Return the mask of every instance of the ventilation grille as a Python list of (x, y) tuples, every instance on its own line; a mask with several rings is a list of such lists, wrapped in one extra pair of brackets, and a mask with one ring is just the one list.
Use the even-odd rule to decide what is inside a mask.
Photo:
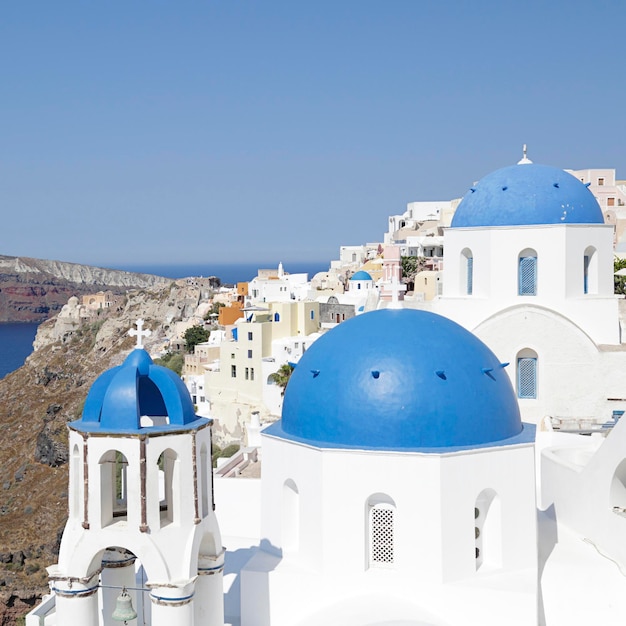
[(520, 358), (518, 361), (518, 398), (536, 398), (536, 358)]
[(371, 509), (371, 562), (374, 564), (394, 564), (394, 548), (393, 525), (394, 511), (390, 508), (381, 508), (375, 507)]
[(537, 261), (536, 257), (521, 257), (519, 261), (519, 295), (536, 295), (536, 265)]

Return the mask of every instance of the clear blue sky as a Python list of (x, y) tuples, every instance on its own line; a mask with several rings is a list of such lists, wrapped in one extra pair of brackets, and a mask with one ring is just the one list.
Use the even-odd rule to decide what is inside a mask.
[(626, 6), (622, 0), (525, 1), (317, 0), (251, 1), (4, 1), (0, 7), (0, 200), (3, 212), (0, 254), (46, 258), (109, 266), (160, 263), (307, 261), (336, 259), (339, 246), (381, 240), (389, 215), (403, 212), (408, 201), (461, 197), (474, 180), (520, 159), (524, 142), (533, 161), (565, 168), (614, 167), (626, 179), (626, 98), (624, 26)]

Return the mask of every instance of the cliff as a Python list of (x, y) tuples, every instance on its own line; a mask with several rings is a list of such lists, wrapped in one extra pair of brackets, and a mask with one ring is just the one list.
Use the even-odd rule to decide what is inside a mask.
[(104, 290), (119, 294), (131, 288), (149, 288), (170, 283), (171, 279), (145, 274), (140, 274), (94, 267), (71, 263), (20, 257), (0, 256), (0, 322), (16, 321), (31, 322), (39, 322), (57, 313), (72, 295), (81, 296)]
[(208, 292), (183, 280), (169, 283), (166, 287), (130, 291), (115, 309), (90, 312), (74, 303), (65, 305), (59, 315), (41, 324), (35, 343), (36, 349), (22, 368), (0, 380), (0, 424), (4, 445), (0, 447), (0, 626), (14, 624), (18, 616), (25, 614), (47, 589), (46, 566), (56, 562), (61, 532), (67, 515), (68, 473), (67, 423), (79, 417), (87, 393), (95, 378), (103, 371), (121, 363), (135, 343), (127, 332), (140, 317), (153, 334), (143, 343), (149, 352), (161, 351), (176, 339), (179, 322), (197, 323), (201, 321), (200, 313), (208, 306), (201, 302)]

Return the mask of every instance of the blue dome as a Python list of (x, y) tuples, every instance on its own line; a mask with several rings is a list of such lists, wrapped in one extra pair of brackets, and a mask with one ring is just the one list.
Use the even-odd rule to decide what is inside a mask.
[(368, 272), (361, 270), (360, 270), (351, 276), (350, 280), (358, 281), (369, 280), (373, 280), (371, 276)]
[(144, 349), (134, 349), (126, 359), (122, 365), (108, 370), (98, 377), (92, 386), (87, 397), (81, 419), (72, 423), (72, 427), (80, 431), (123, 432), (147, 431), (151, 429), (140, 425), (141, 416), (157, 417), (166, 422), (155, 428), (162, 430), (179, 429), (205, 419), (197, 417), (188, 391), (181, 379), (172, 370), (155, 364)]
[(527, 163), (502, 168), (484, 177), (464, 196), (455, 213), (451, 223), (451, 227), (478, 227), (549, 224), (604, 224), (603, 214), (597, 201), (586, 185), (572, 175), (560, 169), (542, 165)]
[(406, 449), (474, 447), (511, 438), (521, 434), (522, 426), (516, 398), (508, 376), (499, 360), (478, 338), (451, 320), (428, 312), (409, 309), (383, 309), (358, 316), (342, 323), (316, 341), (301, 358), (287, 385), (279, 434), (323, 446), (374, 449)]

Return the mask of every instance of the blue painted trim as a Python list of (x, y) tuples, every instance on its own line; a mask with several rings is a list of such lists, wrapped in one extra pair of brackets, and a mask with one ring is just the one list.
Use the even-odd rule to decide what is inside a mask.
[(194, 594), (189, 595), (189, 596), (173, 598), (169, 598), (165, 597), (157, 596), (152, 593), (150, 593), (150, 597), (163, 602), (170, 602), (174, 603), (178, 602), (182, 602), (190, 600), (194, 597)]
[(105, 434), (151, 435), (171, 433), (174, 432), (189, 432), (197, 430), (214, 421), (210, 419), (198, 417), (195, 421), (183, 425), (171, 424), (159, 426), (134, 428), (108, 428), (98, 423), (84, 423), (81, 419), (68, 424), (69, 428), (75, 431), (84, 433)]
[(495, 448), (528, 444), (534, 444), (536, 436), (536, 425), (522, 422), (522, 431), (517, 435), (503, 440), (465, 446), (419, 447), (396, 448), (390, 447), (379, 447), (368, 445), (347, 445), (306, 439), (286, 433), (282, 428), (281, 419), (261, 431), (261, 435), (305, 445), (322, 450), (326, 449), (333, 450), (360, 451), (403, 453), (440, 454), (438, 455), (481, 449)]
[(65, 590), (59, 589), (55, 586), (52, 587), (52, 591), (56, 594), (62, 596), (72, 596), (92, 594), (97, 591), (100, 586), (101, 585), (97, 584), (96, 585), (87, 589), (75, 590)]

